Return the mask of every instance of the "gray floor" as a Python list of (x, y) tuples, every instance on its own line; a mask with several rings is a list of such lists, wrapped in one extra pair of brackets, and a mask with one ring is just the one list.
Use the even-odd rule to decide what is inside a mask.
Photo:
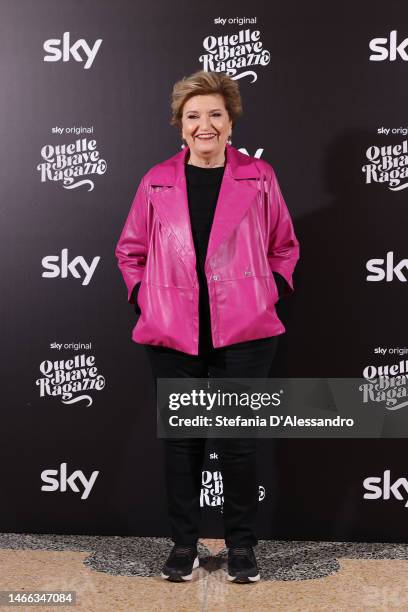
[[(163, 538), (147, 538), (112, 536), (88, 536), (37, 534), (0, 534), (0, 549), (23, 549), (57, 551), (92, 551), (83, 563), (95, 570), (117, 576), (157, 576), (172, 546), (172, 540)], [(337, 557), (345, 557), (352, 559), (408, 559), (408, 544), (365, 543), (302, 542), (270, 541), (260, 540), (255, 552), (264, 580), (298, 581), (324, 577), (336, 573), (340, 568)], [(198, 549), (200, 560), (200, 565), (210, 572), (226, 565), (226, 549), (221, 550), (215, 557), (200, 541)]]

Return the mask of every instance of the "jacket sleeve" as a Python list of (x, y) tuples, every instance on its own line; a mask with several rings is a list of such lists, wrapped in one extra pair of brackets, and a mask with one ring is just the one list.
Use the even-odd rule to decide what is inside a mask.
[(279, 287), (282, 291), (281, 297), (291, 294), (294, 290), (292, 275), (299, 257), (299, 243), (295, 235), (291, 218), (280, 189), (274, 170), (271, 166), (271, 176), (269, 182), (269, 201), (271, 206), (268, 251), (268, 260), (271, 271), (279, 274), (286, 280), (286, 285)]
[(133, 290), (136, 284), (142, 280), (145, 266), (148, 248), (147, 215), (147, 196), (144, 176), (139, 185), (123, 228), (118, 242), (115, 249), (115, 255), (117, 259), (118, 266), (122, 273), (127, 289), (127, 299), (129, 303), (135, 303), (135, 294)]

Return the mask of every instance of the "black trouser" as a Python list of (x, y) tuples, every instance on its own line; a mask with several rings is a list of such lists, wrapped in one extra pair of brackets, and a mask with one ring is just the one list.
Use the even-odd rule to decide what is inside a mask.
[[(158, 378), (180, 378), (184, 377), (201, 378), (267, 378), (276, 351), (278, 336), (248, 342), (240, 343), (216, 349), (212, 347), (200, 348), (200, 354), (195, 356), (168, 348), (145, 345), (156, 383)], [(239, 544), (255, 546), (258, 542), (255, 531), (258, 496), (256, 440), (247, 438), (231, 439), (213, 438), (218, 453), (223, 482), (224, 498), (223, 511), (225, 543), (228, 548)], [(175, 544), (196, 544), (198, 537), (198, 530), (200, 515), (200, 495), (206, 438), (192, 438), (190, 439), (163, 439), (165, 447), (165, 468), (169, 518), (171, 526), (172, 539)]]

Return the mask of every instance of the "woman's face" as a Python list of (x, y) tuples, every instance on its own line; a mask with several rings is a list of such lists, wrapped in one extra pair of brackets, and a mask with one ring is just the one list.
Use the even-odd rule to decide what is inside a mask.
[(182, 117), (182, 136), (186, 141), (191, 151), (198, 156), (216, 156), (224, 151), (227, 141), (231, 134), (232, 128), (232, 122), (229, 118), (228, 112), (225, 107), (223, 95), (218, 94), (208, 94), (204, 95), (196, 95), (188, 99), (183, 108)]

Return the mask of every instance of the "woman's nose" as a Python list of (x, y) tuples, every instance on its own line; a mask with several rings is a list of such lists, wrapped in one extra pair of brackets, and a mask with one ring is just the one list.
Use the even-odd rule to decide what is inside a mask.
[(200, 130), (205, 131), (207, 131), (211, 129), (211, 123), (210, 119), (205, 119), (201, 122), (200, 126)]

